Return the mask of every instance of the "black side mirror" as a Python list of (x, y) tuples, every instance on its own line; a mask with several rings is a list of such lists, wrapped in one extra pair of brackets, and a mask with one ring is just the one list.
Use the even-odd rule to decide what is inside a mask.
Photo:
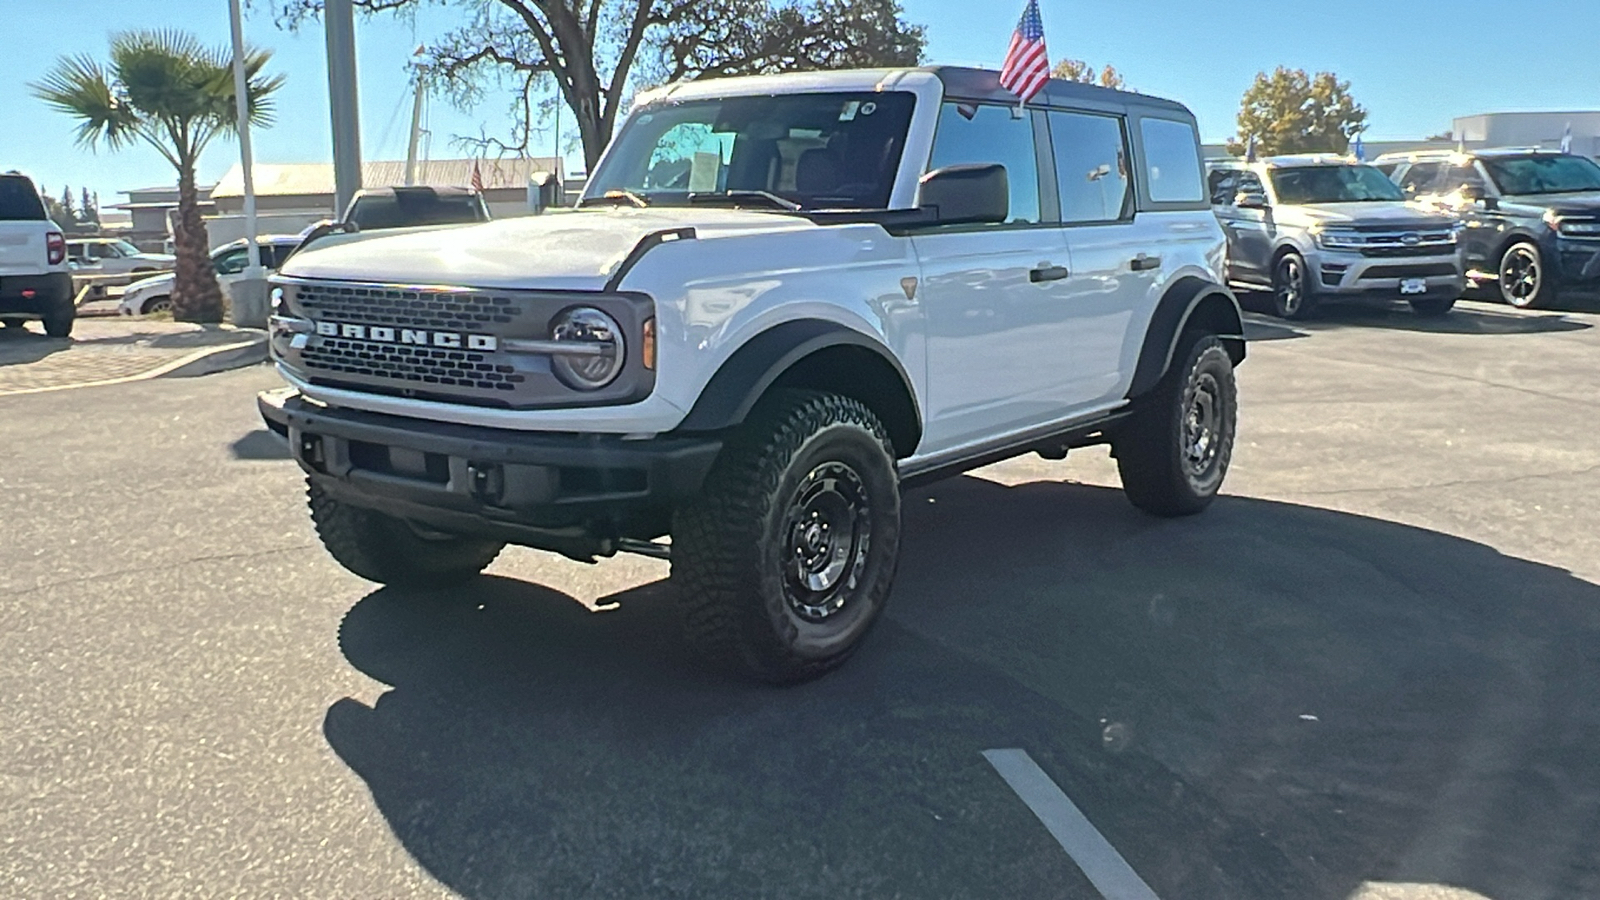
[(1259, 192), (1251, 191), (1249, 192), (1240, 192), (1235, 195), (1235, 206), (1242, 209), (1262, 210), (1268, 206), (1265, 195)]
[(966, 164), (941, 168), (925, 174), (920, 180), (920, 207), (931, 210), (940, 224), (959, 224), (1004, 223), (1009, 217), (1009, 182), (1005, 167), (1000, 164)]

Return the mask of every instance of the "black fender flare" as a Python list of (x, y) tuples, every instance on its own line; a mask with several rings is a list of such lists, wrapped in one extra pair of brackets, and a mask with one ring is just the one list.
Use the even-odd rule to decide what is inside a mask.
[(1209, 329), (1224, 341), (1236, 365), (1246, 357), (1242, 315), (1236, 298), (1226, 287), (1194, 276), (1185, 276), (1177, 280), (1161, 298), (1147, 328), (1136, 369), (1127, 396), (1131, 400), (1149, 392), (1167, 372), (1178, 349), (1178, 342), (1200, 309)]
[(839, 323), (817, 319), (802, 319), (782, 323), (757, 334), (742, 345), (720, 366), (700, 393), (689, 413), (675, 430), (689, 432), (720, 430), (741, 424), (764, 394), (798, 363), (815, 353), (837, 347), (853, 347), (872, 353), (896, 374), (910, 404), (916, 438), (920, 440), (921, 416), (911, 379), (895, 354), (874, 337)]

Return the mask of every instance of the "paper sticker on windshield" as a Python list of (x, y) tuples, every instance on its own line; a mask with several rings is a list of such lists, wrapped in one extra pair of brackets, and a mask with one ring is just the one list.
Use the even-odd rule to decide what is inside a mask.
[(848, 101), (844, 106), (839, 116), (839, 121), (846, 122), (854, 120), (862, 104), (858, 101)]
[(720, 154), (715, 152), (696, 152), (692, 158), (688, 190), (693, 193), (718, 191), (718, 180), (721, 164)]

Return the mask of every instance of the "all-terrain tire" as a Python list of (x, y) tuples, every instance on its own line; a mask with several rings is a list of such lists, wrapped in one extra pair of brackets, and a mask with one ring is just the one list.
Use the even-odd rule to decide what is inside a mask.
[(435, 587), (463, 581), (476, 575), (494, 561), (505, 543), (487, 539), (423, 532), (404, 520), (372, 510), (352, 506), (337, 500), (308, 478), (308, 505), (320, 540), (333, 558), (351, 572), (370, 581), (397, 586)]
[(75, 319), (76, 310), (69, 298), (68, 300), (54, 304), (49, 311), (45, 312), (42, 317), (44, 330), (47, 336), (54, 338), (65, 338), (70, 337)]
[(846, 661), (882, 614), (897, 563), (900, 528), (900, 500), (893, 448), (879, 419), (859, 401), (824, 392), (781, 390), (764, 399), (725, 444), (698, 498), (674, 511), (671, 575), (683, 612), (687, 640), (710, 661), (777, 685), (814, 679)]
[(1207, 507), (1219, 491), (1231, 458), (1237, 426), (1237, 391), (1232, 360), (1222, 342), (1212, 334), (1186, 334), (1174, 357), (1172, 367), (1151, 393), (1140, 399), (1131, 417), (1114, 433), (1113, 448), (1126, 495), (1135, 507), (1155, 515), (1172, 517), (1196, 514)]

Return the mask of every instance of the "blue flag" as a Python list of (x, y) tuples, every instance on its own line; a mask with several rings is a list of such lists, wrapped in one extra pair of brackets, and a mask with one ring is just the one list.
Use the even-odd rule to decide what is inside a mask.
[(1359, 132), (1355, 137), (1353, 148), (1353, 154), (1355, 159), (1359, 162), (1366, 162), (1366, 154), (1362, 136)]

